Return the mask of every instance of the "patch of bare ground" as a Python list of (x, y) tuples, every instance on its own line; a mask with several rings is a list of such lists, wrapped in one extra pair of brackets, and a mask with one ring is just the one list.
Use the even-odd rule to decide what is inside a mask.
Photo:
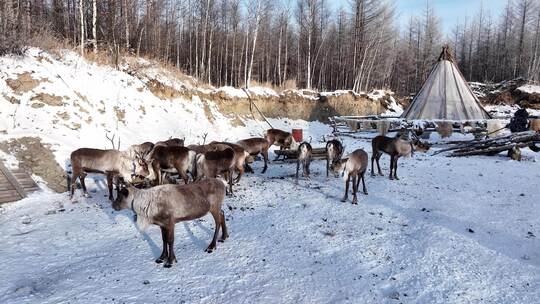
[(20, 138), (14, 139), (8, 141), (0, 142), (0, 150), (1, 150), (16, 157), (19, 162), (19, 166), (26, 171), (42, 178), (47, 184), (49, 188), (57, 192), (65, 192), (67, 189), (66, 176), (67, 178), (66, 172), (60, 167), (56, 161), (52, 150), (51, 145), (42, 143), (40, 138), (34, 137), (24, 137)]
[(16, 79), (9, 78), (5, 80), (7, 85), (17, 94), (21, 95), (36, 88), (41, 82), (49, 81), (45, 78), (40, 79), (36, 79), (32, 77), (32, 73), (28, 72), (18, 74)]
[[(40, 103), (46, 104), (50, 106), (60, 106), (64, 105), (62, 97), (45, 93), (39, 93), (35, 95), (29, 100), (33, 101), (42, 102)], [(34, 105), (35, 103), (31, 106), (36, 107)]]
[(125, 110), (118, 107), (119, 106), (114, 106), (114, 110), (116, 114), (117, 120), (125, 124)]

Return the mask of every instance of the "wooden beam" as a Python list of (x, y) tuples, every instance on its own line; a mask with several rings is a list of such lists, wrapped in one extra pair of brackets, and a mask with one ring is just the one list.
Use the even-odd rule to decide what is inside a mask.
[(26, 197), (27, 195), (26, 191), (23, 188), (18, 182), (16, 178), (12, 175), (10, 171), (5, 167), (1, 161), (0, 162), (0, 170), (7, 179), (13, 186), (22, 198)]

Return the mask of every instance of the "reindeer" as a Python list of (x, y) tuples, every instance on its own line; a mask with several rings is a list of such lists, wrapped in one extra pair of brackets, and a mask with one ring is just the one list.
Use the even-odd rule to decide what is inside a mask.
[(409, 141), (404, 140), (398, 137), (399, 135), (394, 138), (383, 136), (376, 136), (372, 141), (371, 176), (375, 176), (374, 169), (374, 161), (376, 161), (379, 175), (383, 176), (383, 174), (380, 167), (379, 160), (383, 153), (389, 154), (391, 158), (390, 163), (390, 174), (389, 176), (390, 180), (396, 179), (399, 180), (397, 173), (397, 162), (400, 157), (412, 155), (414, 151), (425, 152), (429, 150), (429, 145), (420, 141), (419, 139), (416, 139)]
[(158, 185), (163, 184), (163, 180), (162, 171), (170, 173), (178, 173), (187, 185), (189, 180), (186, 172), (190, 172), (193, 176), (196, 176), (196, 163), (195, 161), (196, 153), (185, 147), (171, 146), (156, 145), (152, 151), (146, 156), (145, 160), (149, 165), (150, 176), (147, 177), (151, 180), (156, 180)]
[(154, 145), (162, 145), (171, 147), (174, 146), (179, 147), (183, 147), (184, 145), (184, 141), (185, 139), (176, 138), (172, 138), (167, 140), (158, 142)]
[(298, 145), (291, 133), (277, 129), (267, 129), (265, 136), (270, 146), (272, 145), (276, 145), (280, 147), (280, 150), (289, 149), (297, 149)]
[(220, 242), (224, 241), (229, 236), (227, 230), (222, 204), (225, 196), (226, 188), (225, 184), (222, 180), (213, 178), (185, 185), (166, 185), (158, 186), (148, 189), (138, 189), (134, 187), (121, 187), (118, 191), (117, 199), (113, 203), (114, 210), (130, 209), (134, 211), (137, 216), (137, 226), (143, 231), (151, 224), (158, 225), (161, 230), (163, 245), (161, 256), (154, 261), (158, 263), (164, 263), (164, 267), (168, 268), (177, 262), (174, 252), (174, 229), (176, 223), (200, 218), (209, 213), (214, 217), (215, 229), (213, 239), (205, 251), (210, 253), (215, 249), (220, 227), (222, 232)]
[(309, 168), (312, 156), (312, 147), (308, 142), (304, 142), (299, 145), (298, 150), (296, 173), (295, 178), (296, 176), (296, 182), (298, 182), (298, 178), (299, 174), (300, 164), (302, 164), (303, 172), (303, 176), (307, 177), (309, 179), (310, 172)]
[(367, 195), (368, 194), (367, 189), (365, 183), (365, 173), (367, 169), (368, 163), (368, 156), (366, 152), (361, 149), (357, 149), (350, 154), (347, 158), (341, 159), (332, 163), (331, 168), (336, 174), (341, 172), (346, 184), (344, 197), (341, 200), (341, 202), (345, 202), (347, 200), (349, 188), (349, 183), (352, 176), (353, 196), (352, 204), (357, 204), (357, 193), (360, 180), (362, 180), (364, 194)]
[(128, 155), (133, 159), (137, 157), (141, 159), (144, 159), (150, 151), (154, 148), (154, 144), (151, 142), (143, 142), (145, 143), (130, 146), (127, 150)]
[(223, 150), (212, 151), (208, 151), (204, 153), (199, 154), (196, 156), (197, 172), (197, 180), (201, 180), (203, 177), (210, 178), (214, 178), (221, 175), (228, 181), (229, 185), (229, 192), (232, 196), (233, 192), (232, 187), (232, 172), (235, 165), (234, 158), (235, 154), (232, 148), (229, 147)]
[(223, 150), (229, 147), (233, 149), (235, 155), (234, 158), (234, 162), (236, 171), (238, 171), (238, 175), (234, 182), (235, 183), (239, 182), (244, 172), (244, 166), (246, 162), (246, 158), (251, 155), (241, 146), (234, 143), (213, 141), (209, 144), (214, 147), (218, 150)]
[(329, 177), (330, 165), (339, 160), (340, 160), (344, 152), (344, 148), (342, 144), (339, 140), (335, 139), (334, 139), (327, 141), (326, 148), (326, 176)]
[[(270, 146), (268, 140), (264, 138), (249, 138), (243, 140), (237, 141), (237, 144), (241, 146), (253, 157), (259, 154), (263, 155), (264, 163), (264, 167), (261, 173), (265, 173), (267, 169), (268, 157), (268, 150)], [(253, 173), (252, 169), (246, 161), (245, 165), (247, 171)]]
[(113, 201), (113, 178), (117, 176), (121, 177), (130, 183), (134, 176), (141, 176), (145, 177), (149, 174), (147, 165), (143, 160), (137, 157), (132, 159), (127, 152), (116, 150), (106, 150), (87, 148), (81, 148), (72, 152), (70, 156), (72, 169), (72, 175), (69, 181), (70, 199), (72, 199), (74, 194), (77, 179), (79, 178), (85, 197), (89, 197), (85, 183), (85, 178), (88, 173), (99, 173), (106, 174), (109, 193), (109, 199)]

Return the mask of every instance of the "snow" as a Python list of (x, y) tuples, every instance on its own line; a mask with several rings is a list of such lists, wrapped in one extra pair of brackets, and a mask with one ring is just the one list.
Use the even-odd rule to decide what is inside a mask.
[[(211, 238), (213, 223), (210, 217), (176, 225), (175, 248), (179, 263), (166, 270), (152, 261), (161, 253), (160, 229), (153, 225), (143, 235), (137, 231), (130, 211), (114, 212), (106, 200), (104, 185), (91, 187), (93, 198), (78, 197), (76, 205), (69, 202), (65, 194), (40, 193), (16, 203), (5, 205), (0, 223), (2, 247), (0, 253), (4, 265), (0, 271), (0, 302), (5, 303), (109, 302), (155, 302), (156, 298), (165, 303), (194, 302), (233, 303), (243, 302), (394, 303), (396, 297), (403, 302), (426, 303), (534, 303), (540, 294), (540, 243), (536, 237), (540, 221), (536, 185), (529, 181), (540, 177), (538, 162), (532, 162), (532, 158), (520, 163), (501, 157), (469, 158), (448, 158), (417, 153), (414, 158), (401, 160), (399, 169), (400, 181), (389, 181), (386, 177), (366, 178), (369, 195), (359, 194), (359, 206), (339, 202), (344, 190), (342, 179), (325, 177), (323, 161), (314, 161), (311, 180), (293, 183), (294, 164), (271, 163), (267, 174), (260, 175), (261, 162), (255, 164), (256, 173), (245, 177), (236, 188), (236, 197), (226, 199), (224, 208), (231, 237), (211, 254), (203, 252)], [(370, 151), (368, 141), (346, 141), (347, 151), (361, 146)], [(322, 135), (325, 126), (315, 124), (312, 135)], [(388, 173), (388, 159), (383, 157), (381, 165)]]
[(217, 89), (218, 92), (223, 92), (229, 96), (231, 97), (240, 98), (247, 98), (247, 96), (245, 92), (241, 89), (236, 88), (229, 86), (225, 86)]
[[(168, 270), (153, 262), (161, 251), (160, 229), (152, 225), (144, 234), (137, 230), (130, 210), (115, 212), (106, 198), (106, 185), (103, 176), (89, 175), (86, 183), (93, 198), (84, 198), (78, 189), (75, 204), (69, 200), (66, 193), (56, 194), (45, 189), (17, 202), (0, 205), (0, 260), (0, 303), (289, 303), (535, 303), (540, 295), (540, 211), (536, 179), (540, 178), (540, 155), (524, 149), (522, 162), (509, 161), (505, 156), (454, 158), (431, 154), (439, 145), (426, 154), (416, 153), (413, 158), (399, 159), (398, 181), (389, 181), (387, 177), (365, 177), (369, 195), (359, 194), (359, 206), (340, 202), (345, 186), (340, 178), (326, 178), (325, 162), (316, 160), (312, 162), (312, 179), (294, 182), (295, 163), (270, 162), (267, 173), (261, 174), (261, 161), (254, 163), (255, 174), (246, 174), (235, 188), (235, 196), (225, 198), (224, 207), (230, 238), (209, 255), (203, 251), (211, 240), (214, 227), (210, 216), (176, 225), (175, 250), (178, 263)], [(122, 145), (186, 136), (187, 143), (199, 143), (206, 132), (207, 140), (224, 139), (231, 141), (261, 134), (267, 126), (263, 122), (245, 119), (245, 127), (233, 127), (213, 104), (208, 105), (215, 120), (207, 120), (203, 101), (195, 95), (192, 99), (161, 100), (148, 91), (141, 79), (116, 70), (90, 63), (71, 53), (60, 59), (38, 62), (37, 56), (49, 56), (32, 49), (32, 55), (23, 58), (1, 57), (0, 92), (15, 96), (2, 80), (32, 69), (34, 78), (48, 78), (35, 89), (20, 96), (21, 105), (12, 105), (0, 93), (0, 108), (9, 120), (7, 134), (0, 134), (0, 141), (19, 136), (38, 136), (53, 146), (58, 163), (65, 164), (69, 151), (82, 146), (105, 147), (110, 145), (104, 135), (106, 131), (121, 136)], [(322, 139), (331, 133), (331, 127), (322, 123), (285, 119), (269, 119), (274, 127), (283, 129), (302, 128), (306, 139), (315, 147), (323, 147)], [(32, 108), (30, 99), (37, 91), (70, 97), (60, 109), (50, 106)], [(342, 137), (347, 153), (361, 147), (371, 154), (371, 141)], [(71, 114), (68, 121), (51, 121), (59, 110)], [(125, 110), (125, 122), (117, 121), (114, 106)], [(389, 156), (381, 159), (382, 172), (388, 174)], [(68, 127), (77, 121), (82, 127), (74, 130)], [(78, 101), (89, 113), (82, 112), (74, 101)], [(85, 96), (88, 101), (82, 101), (75, 92)], [(9, 164), (17, 161), (8, 157)]]
[(518, 90), (525, 93), (532, 94), (540, 94), (540, 85), (536, 85), (528, 84), (523, 86), (522, 86), (517, 89)]
[(275, 97), (279, 97), (279, 95), (277, 92), (270, 88), (262, 87), (258, 86), (254, 86), (249, 88), (250, 93), (257, 95), (269, 97), (273, 96)]

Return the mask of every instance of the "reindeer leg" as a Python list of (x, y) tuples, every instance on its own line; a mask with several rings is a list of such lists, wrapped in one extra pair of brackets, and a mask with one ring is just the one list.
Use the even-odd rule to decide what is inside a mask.
[(305, 161), (305, 173), (307, 174), (306, 176), (309, 180), (310, 178), (310, 161), (309, 159)]
[(342, 202), (346, 202), (347, 200), (349, 188), (350, 175), (351, 174), (347, 173), (348, 174), (346, 180), (346, 185), (345, 194), (341, 201)]
[(382, 172), (379, 161), (383, 153), (382, 152), (378, 152), (376, 160), (376, 163), (378, 168), (378, 172), (379, 176), (384, 176), (384, 174)]
[(79, 178), (83, 192), (83, 195), (88, 198), (91, 197), (88, 193), (87, 190), (85, 183), (85, 178), (87, 175), (86, 173), (82, 172), (79, 176)]
[(154, 261), (157, 263), (162, 263), (167, 259), (168, 255), (168, 243), (167, 239), (168, 237), (168, 233), (166, 228), (160, 226), (163, 244), (163, 249), (161, 254), (159, 258)]
[(226, 173), (228, 173), (229, 189), (230, 195), (232, 196), (234, 195), (233, 190), (233, 172), (231, 169)]
[(114, 201), (113, 190), (113, 184), (114, 186), (113, 179), (113, 175), (111, 174), (107, 174), (107, 182), (109, 193), (109, 199), (111, 202)]
[(394, 179), (393, 174), (395, 159), (396, 158), (392, 155), (391, 154), (390, 166), (390, 170), (389, 179), (392, 180)]
[(234, 182), (236, 184), (237, 182), (238, 184), (240, 180), (242, 175), (243, 175), (244, 171), (244, 169), (242, 165), (238, 165), (236, 169), (238, 170), (238, 175)]
[(361, 175), (362, 182), (363, 186), (363, 191), (365, 195), (368, 195), (368, 193), (365, 183), (365, 170)]
[(229, 237), (228, 231), (226, 225), (226, 221), (224, 216), (224, 212), (221, 210), (220, 209), (221, 224), (222, 236), (220, 240), (218, 241), (223, 242)]
[(329, 160), (330, 162), (328, 155), (326, 158), (326, 176), (328, 179), (329, 175)]
[(397, 175), (398, 159), (400, 157), (396, 156), (394, 160), (394, 177), (396, 180), (400, 180), (399, 179)]
[(267, 162), (268, 164), (268, 150), (266, 150), (261, 153), (263, 157), (264, 163), (264, 167), (261, 173), (264, 174), (266, 171), (268, 167)]
[(174, 252), (174, 223), (170, 224), (167, 230), (168, 255), (164, 266), (164, 267), (169, 268), (171, 267), (173, 263), (177, 262)]
[(216, 211), (211, 211), (211, 213), (214, 219), (215, 223), (215, 229), (213, 238), (211, 242), (205, 251), (208, 253), (211, 253), (216, 247), (216, 242), (219, 234), (219, 230), (221, 226), (221, 213), (219, 209), (216, 213)]
[(296, 182), (298, 182), (299, 174), (300, 165), (300, 161), (298, 158), (297, 161), (296, 172), (295, 176)]
[(79, 173), (74, 171), (72, 172), (72, 176), (70, 180), (70, 186), (69, 184), (70, 192), (70, 200), (72, 200), (74, 195), (74, 193), (76, 186), (76, 182), (79, 177)]
[(358, 182), (358, 178), (357, 174), (354, 174), (353, 177), (352, 181), (353, 191), (353, 197), (352, 204), (357, 204), (357, 192)]
[(375, 176), (374, 167), (374, 162), (376, 158), (376, 152), (373, 152), (371, 159), (371, 176), (373, 177)]

